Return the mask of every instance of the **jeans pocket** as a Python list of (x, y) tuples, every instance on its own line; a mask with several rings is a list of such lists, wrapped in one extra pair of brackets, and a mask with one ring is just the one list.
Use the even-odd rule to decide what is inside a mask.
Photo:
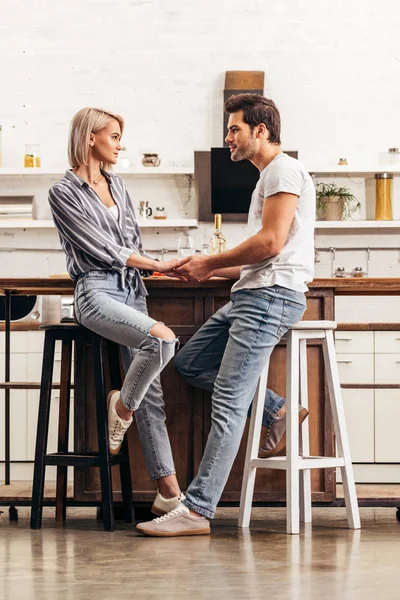
[(306, 310), (306, 306), (301, 304), (296, 303), (289, 300), (283, 300), (283, 306), (281, 322), (278, 332), (278, 336), (281, 337), (294, 325), (301, 320)]

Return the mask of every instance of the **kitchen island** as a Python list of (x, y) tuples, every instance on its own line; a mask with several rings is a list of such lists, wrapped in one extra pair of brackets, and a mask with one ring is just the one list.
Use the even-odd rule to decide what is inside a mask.
[[(180, 379), (171, 362), (162, 374), (168, 426), (180, 484), (184, 490), (194, 476), (200, 462), (210, 426), (211, 403), (209, 394), (189, 386)], [(183, 345), (212, 314), (228, 301), (232, 282), (224, 279), (213, 279), (204, 283), (187, 283), (162, 277), (145, 280), (149, 292), (148, 305), (150, 315), (172, 328)], [(334, 295), (355, 295), (359, 294), (400, 295), (400, 279), (318, 279), (308, 286), (306, 320), (334, 320)], [(334, 455), (333, 429), (324, 376), (320, 342), (316, 340), (308, 345), (308, 360), (311, 454)], [(67, 279), (0, 279), (0, 293), (17, 294), (68, 294), (73, 292), (73, 282)], [(84, 452), (95, 449), (93, 382), (88, 376), (85, 406), (75, 407), (74, 420), (75, 450)], [(149, 502), (153, 499), (156, 484), (149, 482), (136, 430), (132, 425), (129, 435), (134, 500), (138, 503)], [(285, 498), (285, 475), (276, 471), (263, 470), (258, 473), (254, 501), (265, 504), (283, 502)], [(73, 502), (96, 502), (100, 497), (99, 475), (96, 469), (75, 470)], [(337, 502), (334, 470), (312, 472), (313, 501), (330, 504)], [(285, 395), (285, 343), (283, 339), (273, 352), (268, 385), (281, 395)], [(240, 449), (222, 498), (222, 502), (238, 504), (239, 499), (247, 428)], [(118, 476), (114, 480), (115, 498), (120, 499)], [(11, 389), (12, 385), (2, 383), (0, 387)], [(385, 328), (399, 328), (395, 323)]]

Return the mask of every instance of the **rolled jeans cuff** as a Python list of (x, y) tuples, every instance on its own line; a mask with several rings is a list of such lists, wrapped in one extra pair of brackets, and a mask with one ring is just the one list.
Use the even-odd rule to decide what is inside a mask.
[(190, 502), (186, 499), (182, 501), (184, 505), (191, 510), (209, 519), (213, 519), (215, 513), (209, 511)]

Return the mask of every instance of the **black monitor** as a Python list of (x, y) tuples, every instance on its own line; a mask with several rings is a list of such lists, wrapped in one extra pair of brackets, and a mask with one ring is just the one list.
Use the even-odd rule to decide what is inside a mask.
[(211, 148), (211, 212), (225, 214), (229, 213), (244, 214), (248, 214), (252, 193), (259, 178), (259, 171), (250, 161), (246, 160), (236, 162), (231, 160), (229, 148)]

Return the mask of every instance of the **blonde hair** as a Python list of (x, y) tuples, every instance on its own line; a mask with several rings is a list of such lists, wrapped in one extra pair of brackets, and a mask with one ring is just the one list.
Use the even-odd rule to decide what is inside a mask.
[[(88, 160), (90, 136), (91, 133), (96, 133), (105, 127), (110, 121), (114, 119), (119, 123), (122, 135), (124, 124), (122, 117), (111, 112), (100, 109), (92, 108), (83, 108), (72, 118), (70, 129), (68, 149), (68, 159), (72, 168), (76, 168), (82, 165), (88, 165)], [(101, 167), (106, 170), (110, 170), (112, 165), (104, 162)]]

